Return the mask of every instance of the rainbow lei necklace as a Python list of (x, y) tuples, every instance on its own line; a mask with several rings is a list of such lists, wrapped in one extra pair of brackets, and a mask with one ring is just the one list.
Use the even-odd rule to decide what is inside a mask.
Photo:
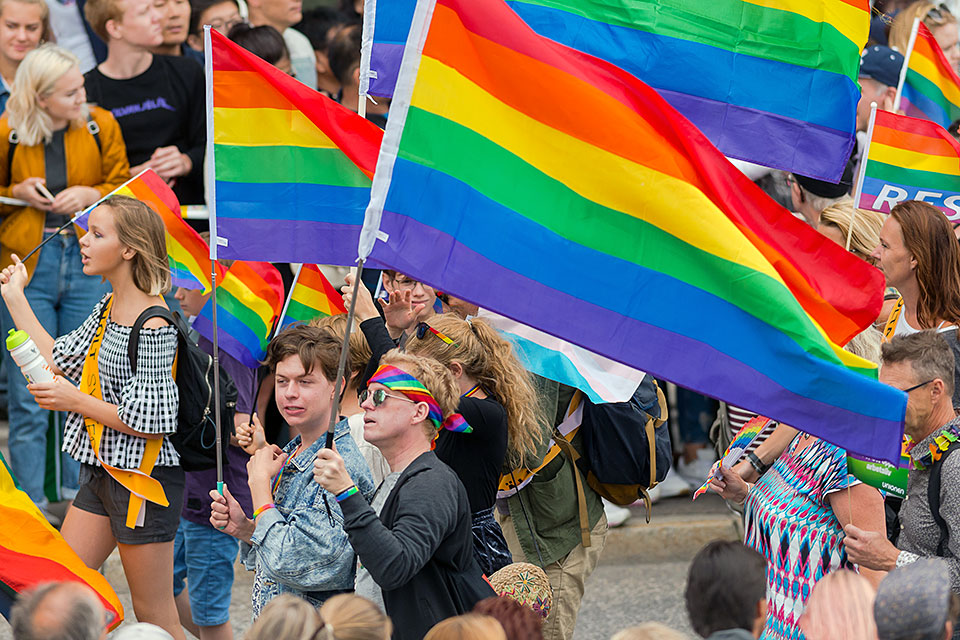
[[(929, 451), (925, 452), (919, 459), (910, 456), (911, 463), (911, 467), (917, 470), (921, 470), (925, 469), (938, 460), (946, 449), (960, 438), (960, 419), (955, 419), (943, 427), (942, 427), (939, 433), (929, 445)], [(905, 438), (904, 449), (909, 454), (916, 445), (908, 438)]]

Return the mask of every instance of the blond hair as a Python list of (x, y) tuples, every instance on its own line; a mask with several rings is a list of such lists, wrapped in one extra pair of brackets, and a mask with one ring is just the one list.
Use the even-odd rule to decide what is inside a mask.
[(501, 404), (506, 409), (508, 428), (508, 444), (511, 463), (519, 463), (524, 454), (534, 454), (542, 438), (542, 425), (545, 421), (530, 375), (518, 360), (510, 343), (505, 340), (488, 323), (478, 319), (467, 321), (450, 313), (431, 317), (425, 322), (457, 343), (449, 344), (428, 331), (420, 340), (414, 336), (405, 344), (408, 352), (433, 358), (448, 367), (459, 362), (466, 374), (475, 379), (484, 391)]
[(365, 598), (351, 594), (339, 594), (325, 601), (320, 610), (320, 615), (325, 626), (318, 636), (318, 640), (390, 640), (393, 626), (391, 620), (375, 605)]
[(106, 23), (111, 20), (120, 21), (123, 16), (123, 9), (120, 5), (123, 0), (88, 0), (85, 5), (84, 10), (85, 17), (92, 29), (105, 43), (109, 43), (110, 37), (106, 28)]
[(945, 7), (938, 7), (933, 3), (922, 0), (918, 0), (900, 11), (896, 16), (891, 26), (888, 38), (888, 45), (903, 54), (906, 52), (915, 18), (919, 18), (931, 31), (939, 27), (957, 22), (956, 17)]
[[(53, 92), (55, 84), (68, 72), (74, 68), (79, 69), (79, 60), (72, 52), (52, 44), (45, 44), (28, 53), (18, 67), (6, 108), (11, 129), (15, 130), (17, 141), (27, 146), (33, 146), (51, 141), (53, 134), (51, 117), (39, 104), (40, 99), (48, 96)], [(88, 107), (84, 104), (83, 116), (72, 124), (83, 126), (88, 113)]]
[(875, 589), (866, 578), (850, 570), (840, 570), (828, 574), (817, 582), (806, 604), (804, 612), (799, 621), (799, 625), (807, 640), (875, 640), (877, 636), (874, 612)]
[[(393, 349), (383, 356), (380, 361), (380, 365), (390, 365), (398, 368), (411, 375), (423, 384), (434, 397), (440, 408), (443, 420), (455, 413), (459, 402), (459, 392), (453, 375), (447, 368), (435, 359), (403, 352)], [(431, 441), (438, 434), (434, 424), (425, 420), (424, 432)]]
[(880, 232), (885, 218), (882, 213), (855, 208), (853, 198), (846, 197), (821, 211), (819, 225), (830, 225), (838, 229), (844, 237), (850, 236), (850, 251), (870, 264), (875, 265), (876, 261), (871, 255), (880, 242)]
[[(363, 372), (372, 357), (372, 351), (363, 333), (359, 329), (359, 325), (355, 319), (349, 339), (346, 377), (349, 384), (356, 384), (357, 379)], [(340, 313), (331, 316), (327, 316), (311, 320), (309, 325), (326, 330), (341, 342), (346, 332), (347, 322), (347, 314)]]
[(430, 629), (425, 636), (423, 640), (506, 640), (505, 632), (499, 622), (491, 616), (470, 613), (445, 619)]
[(313, 606), (304, 600), (289, 594), (281, 594), (268, 602), (245, 636), (245, 640), (311, 640), (322, 627), (323, 623), (319, 614)]
[(165, 294), (171, 290), (171, 278), (166, 245), (165, 226), (159, 215), (145, 203), (127, 196), (115, 195), (105, 200), (100, 206), (108, 208), (113, 214), (114, 225), (121, 244), (135, 251), (131, 264), (132, 279), (136, 287), (149, 296), (156, 296)]
[(686, 636), (663, 624), (656, 622), (649, 622), (622, 630), (611, 637), (611, 640), (686, 640)]

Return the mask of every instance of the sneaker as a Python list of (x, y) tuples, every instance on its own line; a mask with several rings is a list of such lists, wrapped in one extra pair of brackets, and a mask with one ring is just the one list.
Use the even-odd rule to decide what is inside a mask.
[(690, 483), (699, 486), (704, 482), (716, 460), (716, 456), (714, 450), (709, 447), (705, 447), (698, 450), (697, 457), (689, 463), (684, 463), (683, 458), (676, 464), (676, 469), (680, 476)]
[(624, 507), (619, 506), (610, 502), (603, 498), (603, 506), (607, 521), (608, 527), (613, 528), (622, 525), (626, 520), (630, 518), (631, 514), (630, 510)]
[(657, 500), (662, 499), (680, 496), (688, 495), (692, 493), (692, 489), (689, 483), (683, 478), (672, 468), (671, 468), (662, 482), (657, 485), (651, 493), (651, 498), (653, 501), (655, 490), (657, 493)]

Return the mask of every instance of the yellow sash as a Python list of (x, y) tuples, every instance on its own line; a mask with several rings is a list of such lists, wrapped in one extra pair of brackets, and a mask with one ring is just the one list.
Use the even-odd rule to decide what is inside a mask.
[[(145, 439), (144, 453), (139, 468), (133, 470), (116, 468), (108, 464), (101, 458), (99, 451), (104, 427), (103, 423), (84, 416), (84, 421), (96, 458), (111, 477), (131, 493), (126, 520), (126, 527), (133, 528), (143, 525), (145, 513), (145, 500), (167, 507), (169, 503), (162, 486), (159, 481), (150, 476), (158, 458), (162, 444), (162, 438), (152, 439)], [(98, 361), (98, 355), (114, 298), (110, 296), (101, 315), (99, 325), (88, 350), (84, 363), (80, 387), (81, 391), (98, 399), (102, 400)]]
[(883, 341), (885, 342), (890, 340), (894, 335), (898, 320), (903, 310), (903, 299), (901, 296), (894, 307), (891, 311), (883, 331)]

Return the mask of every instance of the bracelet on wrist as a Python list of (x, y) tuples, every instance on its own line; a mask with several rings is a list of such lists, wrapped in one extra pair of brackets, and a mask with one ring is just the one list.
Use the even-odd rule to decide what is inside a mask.
[(260, 515), (270, 509), (276, 508), (274, 503), (267, 503), (258, 508), (253, 512), (253, 516), (254, 520)]
[(359, 492), (356, 486), (353, 485), (348, 488), (335, 496), (335, 498), (338, 503), (343, 501)]
[(763, 475), (770, 467), (770, 465), (765, 465), (760, 459), (754, 452), (747, 453), (747, 459), (752, 468), (759, 474), (757, 475)]

